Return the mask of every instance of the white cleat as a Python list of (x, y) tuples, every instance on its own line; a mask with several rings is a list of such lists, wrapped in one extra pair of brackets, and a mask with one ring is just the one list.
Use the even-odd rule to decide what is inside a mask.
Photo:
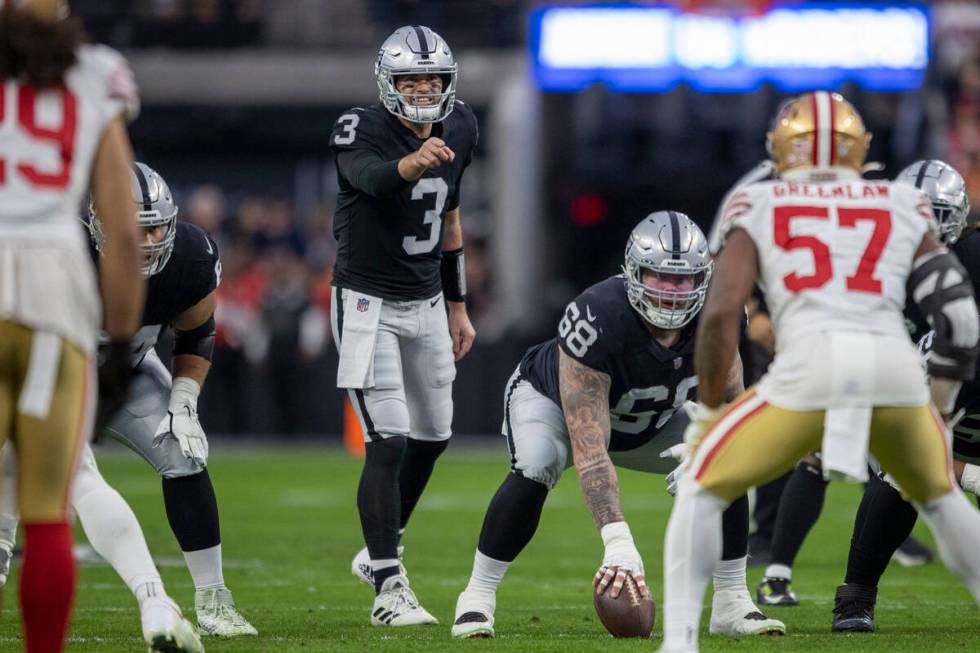
[(454, 621), (451, 632), (453, 637), (461, 639), (472, 638), (483, 638), (487, 639), (495, 637), (494, 626), (495, 594), (465, 591), (459, 596), (456, 606)]
[(200, 633), (204, 636), (214, 636), (228, 638), (258, 635), (257, 631), (243, 616), (235, 607), (231, 592), (225, 587), (204, 589), (195, 591), (195, 609)]
[(712, 605), (712, 611), (709, 629), (709, 633), (733, 636), (746, 635), (784, 635), (786, 630), (784, 623), (778, 620), (769, 618), (761, 612), (752, 600), (747, 588), (736, 591), (723, 591), (715, 592)]
[(395, 575), (385, 580), (380, 592), (375, 598), (371, 618), (371, 624), (375, 626), (388, 626), (395, 627), (434, 624), (438, 624), (438, 620), (420, 605), (413, 591), (409, 588), (407, 579), (402, 575)]
[(194, 626), (184, 618), (179, 608), (169, 597), (147, 598), (141, 608), (141, 623), (144, 640), (148, 646), (148, 652), (179, 653), (204, 653), (204, 647)]
[[(373, 570), (371, 560), (367, 547), (363, 547), (354, 557), (351, 564), (351, 573), (362, 582), (374, 587)], [(401, 561), (404, 550), (404, 546), (398, 546), (397, 550), (399, 561), (399, 573), (406, 576), (406, 570)]]

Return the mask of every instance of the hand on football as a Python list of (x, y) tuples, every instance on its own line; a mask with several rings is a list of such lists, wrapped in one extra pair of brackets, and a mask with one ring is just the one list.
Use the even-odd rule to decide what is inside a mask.
[[(449, 328), (453, 346), (454, 359), (458, 361), (464, 357), (470, 350), (475, 339), (476, 333), (469, 319), (463, 303), (459, 302), (449, 302)], [(454, 305), (459, 304), (459, 309)]]
[(593, 578), (593, 585), (597, 594), (602, 594), (611, 583), (610, 598), (617, 598), (622, 590), (627, 573), (633, 577), (641, 593), (645, 596), (651, 595), (645, 581), (643, 564), (626, 522), (615, 522), (606, 525), (600, 530), (605, 546), (603, 562)]
[(636, 559), (641, 571), (635, 571), (625, 566), (608, 566), (604, 565), (597, 570), (592, 582), (597, 594), (601, 594), (611, 585), (609, 592), (610, 598), (617, 598), (622, 590), (627, 574), (633, 577), (642, 596), (650, 596), (650, 591), (645, 582), (645, 578), (642, 568), (642, 562)]
[(199, 422), (197, 412), (190, 406), (186, 405), (176, 406), (172, 405), (160, 423), (153, 439), (153, 447), (159, 446), (169, 437), (173, 437), (177, 442), (181, 452), (184, 456), (197, 462), (202, 466), (206, 466), (208, 455), (208, 444), (206, 436)]
[(454, 160), (455, 156), (454, 152), (448, 147), (442, 139), (435, 137), (429, 137), (415, 153), (415, 162), (418, 167), (425, 169), (432, 169), (440, 166), (442, 163)]

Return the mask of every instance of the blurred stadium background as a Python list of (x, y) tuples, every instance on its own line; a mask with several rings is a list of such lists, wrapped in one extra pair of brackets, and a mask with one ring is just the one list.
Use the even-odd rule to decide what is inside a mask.
[[(459, 364), (454, 431), (465, 436), (499, 433), (502, 385), (526, 346), (551, 335), (560, 309), (577, 290), (619, 269), (622, 244), (631, 226), (649, 211), (668, 207), (686, 212), (707, 229), (722, 195), (738, 177), (765, 156), (764, 135), (769, 117), (794, 83), (804, 88), (821, 78), (804, 76), (791, 83), (747, 82), (753, 90), (717, 93), (695, 78), (673, 85), (677, 67), (648, 64), (662, 91), (639, 91), (645, 82), (597, 83), (587, 74), (560, 92), (535, 69), (532, 48), (545, 38), (533, 27), (544, 3), (527, 0), (74, 0), (71, 4), (94, 40), (120, 48), (133, 64), (144, 101), (142, 115), (130, 128), (137, 156), (163, 174), (177, 194), (182, 217), (211, 231), (219, 241), (224, 267), (217, 315), (219, 335), (216, 359), (201, 402), (202, 422), (209, 433), (228, 437), (339, 438), (343, 430), (343, 396), (334, 387), (336, 357), (328, 317), (335, 244), (330, 234), (337, 182), (328, 143), (331, 124), (345, 108), (378, 101), (372, 67), (378, 44), (398, 25), (426, 23), (446, 38), (460, 63), (459, 97), (475, 107), (482, 128), (479, 155), (465, 177), (462, 203), (471, 314), (479, 335), (473, 352)], [(909, 76), (895, 83), (880, 66), (861, 76), (843, 76), (833, 84), (859, 107), (874, 134), (870, 159), (884, 163), (882, 175), (891, 175), (918, 157), (941, 157), (956, 166), (968, 180), (975, 212), (980, 199), (980, 2), (950, 0), (912, 6), (928, 17), (928, 39), (917, 44), (889, 37), (897, 49), (887, 57), (908, 57)], [(696, 69), (726, 73), (722, 44), (725, 19), (763, 15), (768, 3), (748, 0), (670, 2), (673, 21), (685, 16), (704, 19), (671, 46)], [(809, 64), (838, 66), (839, 39), (825, 42)], [(595, 42), (578, 42), (549, 56), (587, 57)], [(797, 10), (813, 3), (789, 2), (783, 5)]]

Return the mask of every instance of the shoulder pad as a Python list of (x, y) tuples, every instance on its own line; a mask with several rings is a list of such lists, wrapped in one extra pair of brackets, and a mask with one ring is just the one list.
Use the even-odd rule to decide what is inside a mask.
[(750, 219), (753, 213), (765, 200), (761, 190), (765, 182), (757, 182), (734, 189), (720, 207), (709, 238), (709, 249), (713, 255), (717, 255), (721, 250), (730, 231), (737, 226), (745, 226), (746, 221)]
[(115, 105), (112, 110), (119, 113), (127, 122), (134, 121), (139, 112), (140, 106), (139, 91), (132, 71), (126, 59), (117, 51), (105, 45), (82, 45), (77, 52), (79, 69), (82, 75), (88, 77), (97, 88), (104, 88), (108, 100)]
[(378, 114), (377, 107), (373, 106), (367, 108), (355, 107), (344, 112), (333, 124), (330, 137), (330, 147), (336, 150), (348, 150), (364, 148), (375, 148), (383, 139), (386, 116)]

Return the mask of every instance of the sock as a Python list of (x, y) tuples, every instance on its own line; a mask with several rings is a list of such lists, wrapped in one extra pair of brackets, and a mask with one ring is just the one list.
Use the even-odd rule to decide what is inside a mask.
[(791, 470), (775, 480), (756, 488), (756, 499), (753, 514), (755, 525), (754, 535), (768, 542), (772, 540), (778, 508), (781, 496), (786, 484), (792, 473)]
[(221, 543), (214, 546), (193, 551), (183, 551), (184, 558), (194, 583), (196, 590), (220, 588), (224, 587)]
[(435, 462), (449, 444), (449, 440), (439, 441), (434, 442), (413, 440), (409, 439), (406, 446), (404, 456), (401, 462), (398, 480), (400, 497), (400, 527), (399, 536), (403, 532), (432, 474)]
[(113, 568), (139, 599), (137, 588), (146, 583), (154, 583), (162, 589), (162, 581), (149, 552), (140, 526), (132, 510), (115, 489), (108, 485), (92, 462), (91, 466), (83, 463), (77, 472), (72, 496), (73, 507), (92, 546)]
[(746, 577), (747, 555), (740, 558), (728, 560), (720, 560), (716, 565), (713, 576), (713, 586), (716, 593), (720, 591), (742, 591), (746, 590), (747, 584)]
[(127, 583), (134, 595), (141, 609), (148, 599), (167, 597), (159, 572), (136, 577), (132, 579)]
[(920, 513), (935, 537), (941, 557), (948, 568), (964, 582), (978, 604), (980, 604), (980, 549), (976, 544), (980, 539), (980, 514), (967, 499), (959, 488), (955, 487), (953, 491), (922, 506)]
[(667, 528), (664, 551), (664, 635), (663, 648), (697, 649), (698, 631), (707, 581), (714, 570), (722, 551), (722, 532), (721, 517), (726, 502), (704, 490), (696, 480), (682, 477)]
[(898, 490), (877, 475), (868, 481), (857, 513), (848, 556), (845, 584), (854, 584), (876, 588), (888, 565), (892, 555), (898, 547), (910, 534), (919, 515), (912, 505), (904, 500)]
[(721, 560), (733, 560), (744, 558), (748, 552), (749, 506), (748, 497), (744, 495), (732, 503), (724, 512), (722, 518), (723, 546)]
[(804, 462), (798, 465), (787, 483), (781, 498), (772, 544), (772, 563), (792, 567), (807, 535), (819, 517), (823, 507), (827, 484), (820, 469)]
[(771, 564), (766, 567), (764, 574), (764, 578), (778, 578), (785, 579), (788, 581), (792, 580), (792, 568), (785, 565), (777, 564)]
[(27, 653), (58, 653), (62, 651), (71, 611), (76, 578), (76, 569), (72, 549), (72, 535), (70, 526), (66, 522), (50, 523), (34, 523), (24, 522), (25, 539), (24, 556), (20, 580), (20, 600)]
[(376, 594), (379, 594), (384, 583), (387, 579), (400, 573), (399, 561), (396, 557), (395, 559), (372, 559), (373, 576)]
[(399, 470), (406, 448), (406, 437), (399, 436), (367, 443), (364, 465), (358, 487), (357, 504), (363, 535), (372, 563), (376, 587), (380, 588), (379, 578), (385, 575), (384, 569), (376, 565), (374, 561), (393, 560), (397, 563), (397, 553), (400, 510)]
[(512, 563), (508, 561), (502, 561), (491, 558), (477, 550), (474, 557), (474, 564), (470, 579), (467, 586), (466, 591), (494, 594), (509, 567)]
[(489, 504), (479, 538), (478, 551), (494, 561), (512, 562), (530, 541), (536, 531), (549, 489), (543, 484), (526, 478), (515, 473), (510, 473), (505, 479)]
[(17, 507), (16, 472), (16, 457), (12, 444), (6, 443), (0, 450), (0, 546), (9, 552), (13, 550), (16, 539), (16, 531), (19, 521), (19, 513)]
[(204, 469), (200, 473), (182, 477), (161, 479), (166, 513), (172, 530), (183, 552), (193, 552), (218, 546), (221, 542), (218, 509), (215, 493), (208, 471)]

